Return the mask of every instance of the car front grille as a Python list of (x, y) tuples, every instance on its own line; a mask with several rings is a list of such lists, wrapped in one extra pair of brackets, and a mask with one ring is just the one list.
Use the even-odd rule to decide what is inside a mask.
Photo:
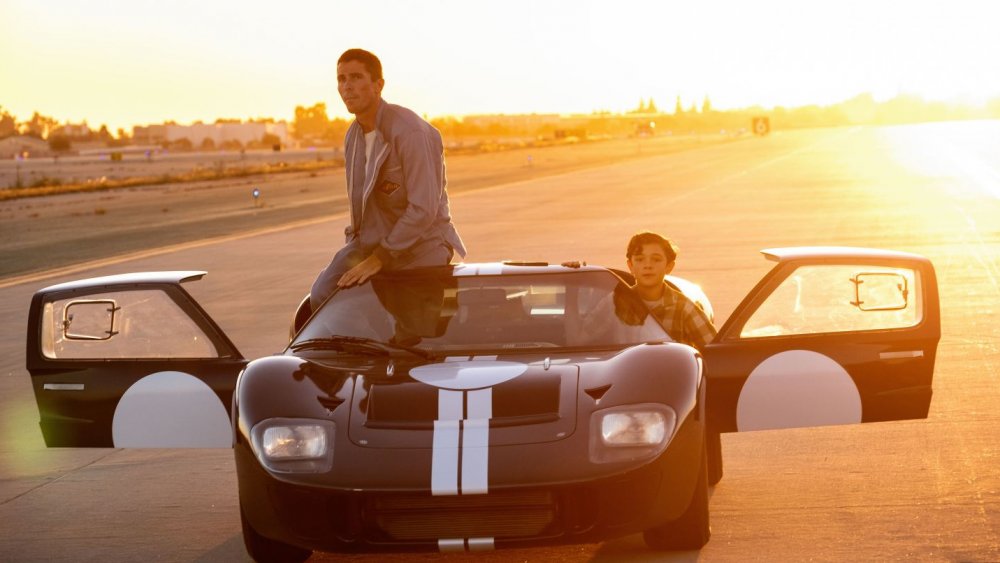
[(396, 541), (413, 541), (446, 538), (492, 537), (497, 538), (533, 537), (541, 534), (555, 521), (557, 513), (557, 502), (550, 491), (528, 491), (509, 493), (492, 493), (484, 495), (442, 496), (419, 495), (388, 496), (371, 499), (368, 508), (375, 524), (380, 530)]

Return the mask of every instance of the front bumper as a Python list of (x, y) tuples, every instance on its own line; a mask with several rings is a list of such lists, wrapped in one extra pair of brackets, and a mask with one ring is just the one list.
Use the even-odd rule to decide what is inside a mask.
[(640, 532), (678, 518), (689, 505), (701, 466), (704, 430), (702, 422), (688, 417), (663, 453), (638, 467), (586, 481), (491, 488), (488, 494), (445, 496), (434, 496), (428, 491), (359, 490), (301, 485), (279, 480), (262, 468), (245, 442), (235, 446), (241, 506), (249, 523), (259, 534), (288, 544), (319, 551), (426, 551), (505, 548), (558, 544), (590, 543)]

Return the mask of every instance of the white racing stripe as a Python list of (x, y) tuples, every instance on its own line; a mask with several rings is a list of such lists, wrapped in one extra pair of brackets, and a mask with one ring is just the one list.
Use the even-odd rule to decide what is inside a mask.
[(490, 264), (483, 264), (479, 266), (478, 270), (478, 274), (483, 275), (501, 275), (503, 268), (503, 264), (497, 263)]
[(465, 540), (461, 538), (449, 538), (447, 539), (439, 539), (438, 542), (440, 552), (465, 552)]
[(463, 421), (462, 444), (462, 452), (461, 485), (462, 494), (484, 494), (488, 492), (488, 486), (489, 422), (492, 416), (492, 389), (489, 388), (467, 392), (467, 419)]
[(438, 402), (438, 421), (461, 421), (464, 417), (464, 397), (462, 392), (442, 389), (439, 393)]
[(443, 538), (438, 540), (439, 551), (443, 553), (491, 551), (495, 549), (494, 537), (484, 537), (482, 538)]
[(432, 496), (458, 495), (460, 423), (463, 417), (464, 399), (462, 392), (441, 389), (439, 393), (438, 402), (438, 419), (434, 423), (434, 428), (432, 458)]
[(488, 388), (479, 390), (469, 391), (466, 397), (467, 415), (465, 418), (470, 421), (479, 420), (488, 420), (492, 418), (492, 388)]
[(491, 551), (495, 549), (494, 538), (490, 537), (486, 538), (468, 538), (468, 549), (473, 552), (480, 551)]
[(434, 421), (432, 461), (432, 494), (436, 496), (459, 495), (459, 482), (461, 482), (461, 494), (486, 494), (488, 490), (489, 421), (492, 416), (492, 390), (488, 388), (468, 392), (440, 389), (438, 400), (438, 420)]
[(458, 495), (459, 433), (459, 421), (439, 421), (434, 421), (434, 429), (432, 459), (432, 495), (437, 496)]
[(416, 367), (409, 373), (413, 379), (438, 388), (438, 418), (434, 422), (431, 480), (432, 494), (438, 496), (464, 494), (486, 494), (488, 490), (489, 442), (489, 424), (492, 417), (492, 386), (508, 381), (523, 374), (529, 368), (525, 363), (496, 361), (496, 356), (479, 356), (471, 359), (467, 357), (447, 357), (446, 362)]

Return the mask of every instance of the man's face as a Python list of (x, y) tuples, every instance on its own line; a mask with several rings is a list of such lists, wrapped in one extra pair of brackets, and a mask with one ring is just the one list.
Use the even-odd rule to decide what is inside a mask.
[(627, 263), (630, 271), (635, 278), (638, 287), (654, 288), (663, 283), (664, 276), (673, 269), (674, 262), (668, 260), (662, 247), (658, 244), (644, 244), (640, 251), (629, 257)]
[(356, 115), (365, 113), (375, 108), (385, 81), (381, 79), (374, 81), (362, 62), (351, 60), (337, 64), (337, 73), (338, 91), (348, 111)]

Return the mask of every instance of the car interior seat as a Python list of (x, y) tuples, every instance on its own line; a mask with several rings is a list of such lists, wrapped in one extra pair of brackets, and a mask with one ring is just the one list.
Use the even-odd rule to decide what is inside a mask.
[(504, 337), (517, 338), (509, 330), (527, 318), (521, 297), (509, 298), (503, 288), (461, 289), (457, 295), (458, 310), (452, 326), (461, 331), (458, 335), (462, 341), (495, 343), (504, 342)]

